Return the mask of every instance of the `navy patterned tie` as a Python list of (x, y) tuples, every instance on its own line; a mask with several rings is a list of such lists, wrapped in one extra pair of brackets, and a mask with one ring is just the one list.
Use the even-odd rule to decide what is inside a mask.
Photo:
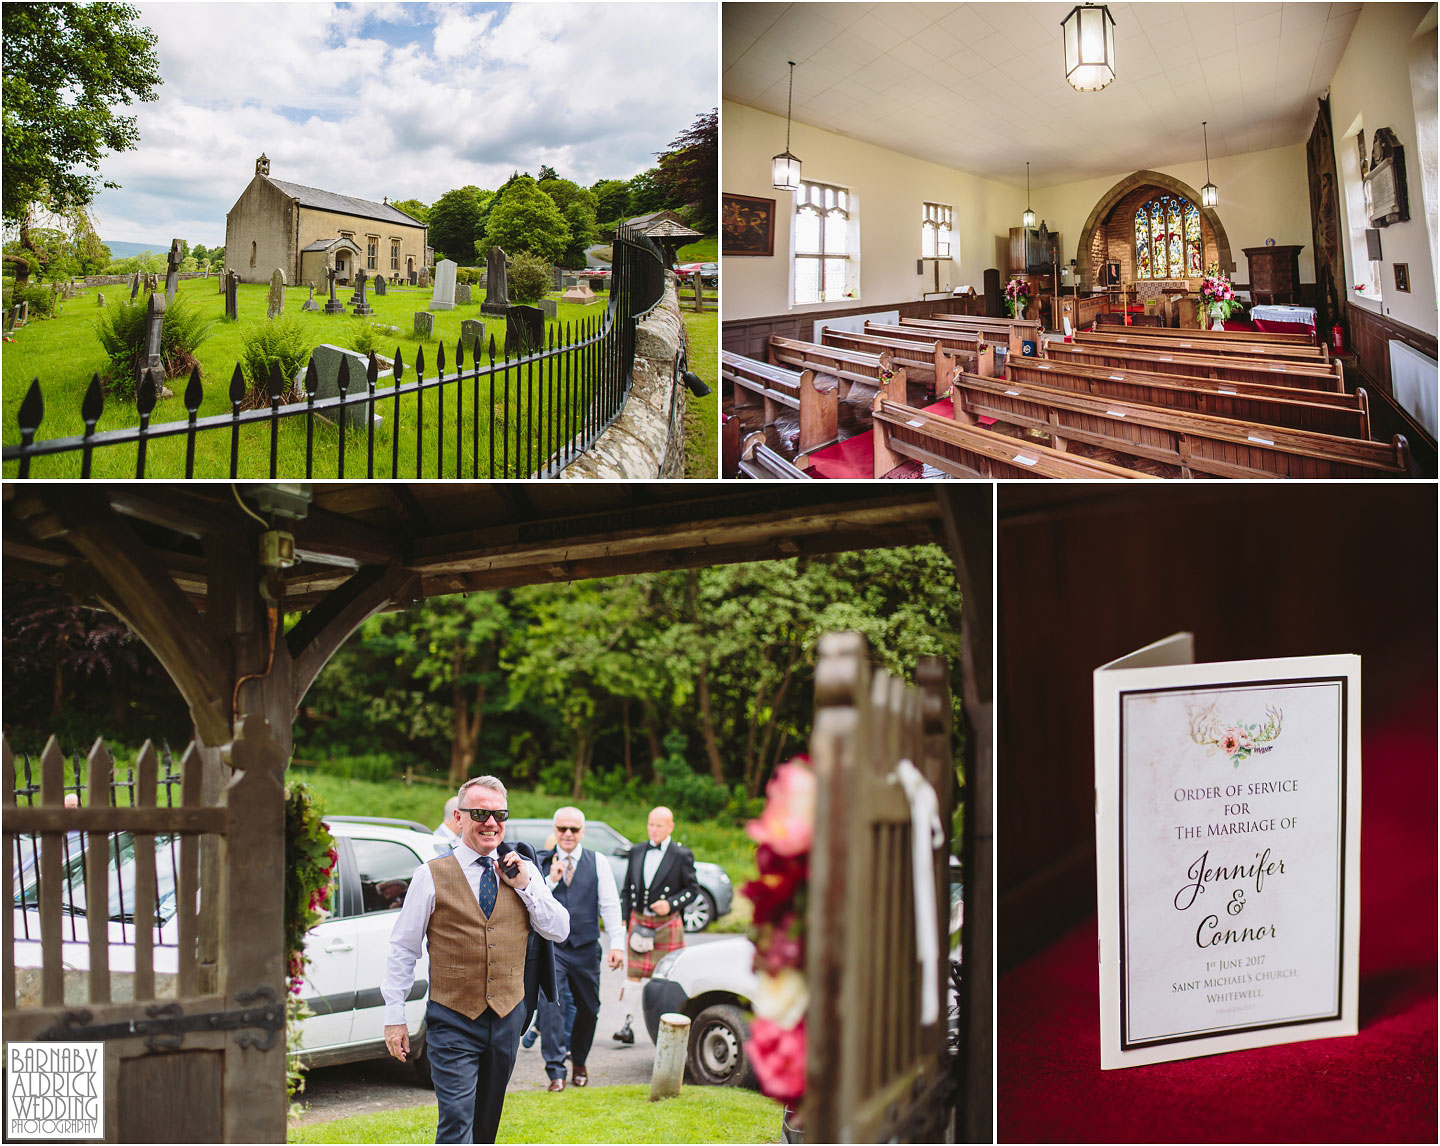
[(485, 917), (489, 918), (495, 906), (497, 894), (497, 879), (493, 866), (494, 861), (493, 857), (488, 855), (479, 857), (483, 868), (480, 880), (478, 897), (480, 906)]

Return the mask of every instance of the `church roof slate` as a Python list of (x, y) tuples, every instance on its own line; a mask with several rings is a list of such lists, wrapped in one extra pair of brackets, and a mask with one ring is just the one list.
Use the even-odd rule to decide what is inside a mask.
[(422, 223), (392, 206), (262, 176), (283, 193), (299, 201), (301, 205), (317, 209), (414, 227), (423, 227)]

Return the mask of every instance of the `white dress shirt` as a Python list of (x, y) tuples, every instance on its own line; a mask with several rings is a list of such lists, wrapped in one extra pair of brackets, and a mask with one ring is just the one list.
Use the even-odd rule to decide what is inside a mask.
[[(596, 852), (596, 867), (598, 890), (598, 905), (602, 923), (609, 938), (611, 949), (624, 952), (625, 948), (625, 929), (621, 921), (620, 902), (612, 866), (604, 856)], [(556, 852), (563, 862), (568, 856), (577, 867), (583, 850), (582, 845), (577, 844), (572, 852), (567, 852), (562, 848)], [(551, 889), (558, 887), (559, 880), (547, 876), (546, 882)]]
[[(642, 871), (646, 893), (647, 894), (662, 861), (667, 852), (670, 841), (670, 836), (661, 842), (658, 850), (649, 847), (648, 841), (647, 848), (642, 864)], [(648, 913), (653, 900), (640, 905), (640, 910)]]
[[(414, 970), (435, 904), (435, 886), (428, 864), (421, 864), (415, 871), (391, 933), (391, 944), (381, 991), (385, 1006), (385, 1025), (405, 1024), (405, 1000), (414, 982)], [(560, 942), (568, 937), (570, 924), (568, 910), (554, 898), (549, 886), (533, 864), (521, 858), (528, 874), (526, 887), (514, 889), (526, 908), (532, 928), (545, 939)], [(480, 880), (484, 867), (479, 861), (479, 854), (461, 841), (452, 853), (459, 862), (467, 883), (478, 903)], [(498, 851), (490, 853), (498, 861)]]

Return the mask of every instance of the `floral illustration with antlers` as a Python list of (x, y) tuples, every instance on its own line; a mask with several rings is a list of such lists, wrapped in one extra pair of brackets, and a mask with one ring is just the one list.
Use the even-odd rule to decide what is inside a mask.
[(1282, 729), (1283, 711), (1267, 704), (1265, 724), (1260, 725), (1237, 722), (1227, 723), (1220, 719), (1216, 704), (1212, 703), (1201, 708), (1189, 710), (1191, 739), (1196, 743), (1208, 747), (1216, 747), (1229, 756), (1234, 767), (1251, 755), (1269, 751), (1269, 744), (1278, 738)]

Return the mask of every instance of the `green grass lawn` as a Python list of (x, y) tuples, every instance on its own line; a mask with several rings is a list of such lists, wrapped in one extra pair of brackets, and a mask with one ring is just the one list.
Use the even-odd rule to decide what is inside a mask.
[[(336, 777), (317, 767), (291, 767), (286, 778), (310, 783), (326, 814), (378, 816), (415, 820), (432, 828), (441, 821), (444, 802), (452, 793), (448, 786), (429, 784), (406, 784), (400, 779), (384, 783)], [(674, 838), (692, 849), (697, 859), (720, 864), (730, 877), (737, 893), (731, 913), (714, 929), (743, 931), (750, 921), (751, 905), (738, 891), (743, 884), (756, 877), (755, 846), (741, 825), (719, 821), (696, 822), (678, 816)], [(644, 841), (650, 805), (631, 801), (606, 801), (585, 799), (578, 802), (588, 819), (602, 821), (633, 841)], [(567, 793), (554, 794), (512, 786), (508, 791), (508, 804), (513, 814), (521, 818), (550, 818), (558, 807), (571, 802)]]
[(708, 236), (685, 245), (677, 249), (676, 258), (677, 263), (681, 264), (693, 262), (718, 262), (718, 236)]
[[(549, 412), (540, 404), (538, 378), (511, 368), (481, 382), (478, 396), (469, 380), (459, 396), (455, 384), (443, 386), (445, 433), (439, 433), (440, 398), (434, 390), (426, 394), (422, 437), (417, 441), (415, 396), (379, 404), (375, 437), (376, 475), (389, 476), (394, 457), (401, 476), (454, 476), (457, 456), (464, 475), (489, 476), (493, 432), (496, 475), (523, 476), (539, 464), (561, 431), (540, 429)], [(20, 330), (3, 355), (3, 442), (18, 444), (17, 410), (32, 379), (39, 378), (45, 403), (40, 440), (83, 433), (80, 403), (93, 374), (104, 371), (107, 359), (95, 333), (97, 288), (90, 288), (52, 319), (34, 321)], [(223, 322), (223, 301), (214, 278), (181, 281), (177, 295), (217, 321), (209, 337), (197, 350), (205, 393), (199, 416), (229, 415), (228, 389), (246, 328), (265, 322), (266, 285), (249, 284), (239, 287), (237, 323)], [(401, 286), (382, 297), (366, 290), (376, 313), (364, 321), (383, 327), (379, 344), (385, 357), (398, 353), (406, 368), (405, 381), (414, 381), (416, 358), (423, 352), (426, 378), (435, 378), (438, 347), (444, 343), (448, 374), (453, 372), (461, 320), (479, 317), (480, 290), (473, 288), (476, 303), (435, 314), (436, 338), (422, 343), (413, 336), (413, 314), (427, 308), (432, 291)], [(287, 313), (297, 315), (316, 344), (349, 345), (359, 319), (300, 310), (309, 289), (295, 285), (287, 289)], [(279, 476), (302, 477), (306, 468), (305, 418), (291, 418), (279, 428)], [(204, 434), (196, 442), (196, 476), (228, 476), (231, 436), (226, 431)], [(240, 476), (268, 477), (269, 428), (258, 424), (241, 432)], [(179, 436), (149, 443), (146, 474), (159, 477), (184, 475), (184, 437)], [(338, 429), (317, 417), (314, 435), (315, 474), (337, 476)], [(557, 340), (567, 328), (577, 338), (580, 324), (600, 325), (608, 295), (593, 304), (559, 303)], [(136, 452), (132, 445), (98, 451), (93, 468), (95, 477), (134, 477)], [(369, 443), (365, 432), (347, 434), (345, 476), (365, 476)], [(99, 430), (136, 426), (140, 419), (134, 405), (107, 398)], [(186, 419), (183, 378), (170, 382), (176, 396), (157, 404), (150, 424)], [(79, 476), (79, 455), (34, 460), (32, 477)], [(478, 433), (456, 434), (454, 414), (457, 400), (463, 400), (468, 427), (477, 404), (481, 412)], [(504, 349), (505, 320), (484, 315), (486, 341)], [(522, 438), (520, 427), (530, 409), (537, 409), (535, 433)], [(125, 286), (104, 288), (109, 304), (129, 295)], [(4, 476), (16, 474), (11, 462)]]
[(711, 387), (712, 393), (703, 399), (689, 395), (686, 416), (686, 478), (715, 478), (718, 473), (719, 365), (718, 312), (698, 313), (682, 311), (689, 342), (688, 356), (691, 369)]
[[(501, 1143), (551, 1142), (556, 1143), (771, 1143), (780, 1141), (782, 1109), (776, 1102), (748, 1089), (686, 1086), (679, 1097), (651, 1103), (646, 1084), (569, 1089), (559, 1094), (540, 1091), (507, 1094), (497, 1140)], [(291, 1128), (287, 1139), (294, 1143), (432, 1143), (438, 1123), (434, 1101), (427, 1104)]]

